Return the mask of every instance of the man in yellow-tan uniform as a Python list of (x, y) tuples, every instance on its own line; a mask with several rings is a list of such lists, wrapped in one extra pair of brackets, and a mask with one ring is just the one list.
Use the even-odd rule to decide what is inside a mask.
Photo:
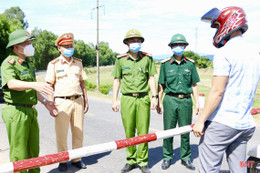
[[(82, 64), (82, 60), (71, 56), (74, 54), (73, 41), (74, 37), (72, 33), (65, 33), (58, 37), (55, 43), (59, 50), (61, 54), (59, 57), (51, 61), (48, 65), (47, 73), (45, 78), (46, 82), (52, 85), (54, 89), (54, 96), (50, 96), (49, 100), (54, 100), (57, 107), (59, 111), (58, 115), (55, 120), (56, 137), (57, 147), (58, 152), (67, 151), (67, 136), (69, 125), (71, 125), (72, 137), (72, 148), (74, 149), (82, 147), (83, 143), (83, 129), (84, 115), (88, 110), (88, 103), (87, 94), (84, 81), (87, 77)], [(81, 161), (81, 158), (72, 160), (72, 165), (73, 165), (80, 169), (86, 169), (86, 165)], [(66, 162), (64, 163), (60, 163), (58, 169), (61, 171), (65, 171), (69, 168)]]

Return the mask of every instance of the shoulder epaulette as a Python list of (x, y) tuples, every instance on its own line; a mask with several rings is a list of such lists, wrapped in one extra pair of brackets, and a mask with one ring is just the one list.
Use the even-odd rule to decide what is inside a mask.
[(16, 59), (12, 58), (9, 60), (7, 61), (11, 64), (14, 64), (15, 60)]
[(170, 60), (172, 58), (167, 58), (161, 61), (159, 62), (164, 63)]
[(151, 53), (143, 52), (142, 53), (142, 54), (148, 56), (152, 58), (152, 54)]
[(82, 61), (82, 59), (77, 58), (73, 57), (73, 59), (80, 61)]
[(125, 57), (129, 54), (126, 53), (125, 53), (115, 56), (119, 59), (123, 57)]
[(192, 59), (186, 58), (187, 60), (193, 63), (194, 63), (196, 62)]
[(58, 60), (59, 62), (59, 58), (56, 58), (50, 62), (53, 64), (56, 63)]

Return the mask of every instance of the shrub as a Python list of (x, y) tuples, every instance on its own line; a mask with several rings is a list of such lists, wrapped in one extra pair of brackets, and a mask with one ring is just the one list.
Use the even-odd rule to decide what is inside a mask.
[(92, 90), (96, 88), (96, 85), (92, 83), (87, 81), (86, 79), (85, 81), (86, 89), (88, 90)]
[(100, 92), (104, 94), (108, 94), (112, 87), (112, 84), (104, 84), (99, 86), (101, 87), (99, 88)]

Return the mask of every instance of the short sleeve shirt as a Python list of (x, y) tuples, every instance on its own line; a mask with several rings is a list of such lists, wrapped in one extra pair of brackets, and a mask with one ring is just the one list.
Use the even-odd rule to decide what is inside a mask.
[(115, 78), (121, 79), (120, 83), (120, 87), (122, 94), (137, 93), (149, 92), (150, 87), (149, 86), (148, 82), (149, 76), (153, 76), (153, 75), (157, 74), (157, 69), (156, 71), (155, 63), (152, 58), (152, 56), (147, 53), (141, 52), (140, 53), (139, 51), (137, 59), (133, 59), (129, 53), (124, 54), (122, 57), (116, 59), (115, 65), (112, 74)]
[(28, 57), (25, 61), (21, 58), (14, 54), (11, 54), (4, 60), (1, 66), (1, 71), (2, 85), (4, 96), (5, 102), (11, 103), (22, 104), (30, 104), (34, 105), (37, 104), (37, 92), (34, 90), (30, 89), (22, 91), (18, 91), (12, 90), (8, 88), (7, 84), (9, 80), (14, 79), (29, 82), (35, 82), (36, 80), (35, 72), (33, 68), (31, 63), (28, 61)]
[(67, 61), (61, 56), (50, 62), (49, 62), (45, 79), (46, 83), (47, 82), (54, 85), (54, 96), (66, 96), (83, 95), (82, 90), (80, 86), (80, 82), (87, 79), (87, 77), (82, 64), (81, 60), (73, 57), (71, 58), (70, 62)]
[(208, 120), (215, 121), (233, 128), (238, 129), (246, 129), (254, 127), (255, 125), (254, 119), (250, 112), (252, 108), (254, 101), (254, 97), (260, 77), (260, 61), (259, 48), (256, 47), (245, 41), (242, 36), (237, 36), (229, 40), (224, 47), (223, 46), (215, 56), (213, 62), (213, 76), (228, 76), (228, 80), (224, 91), (222, 99), (217, 107), (213, 113), (209, 116)]
[(174, 57), (173, 55), (171, 59), (161, 64), (161, 65), (158, 84), (164, 84), (165, 86), (164, 92), (167, 93), (184, 94), (188, 94), (192, 93), (192, 84), (195, 84), (200, 81), (199, 76), (196, 69), (195, 64), (184, 57), (182, 59), (180, 64), (178, 64)]

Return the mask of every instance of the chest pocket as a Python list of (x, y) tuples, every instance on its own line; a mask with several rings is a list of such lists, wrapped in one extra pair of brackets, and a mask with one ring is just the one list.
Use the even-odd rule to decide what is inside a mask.
[(29, 71), (22, 71), (24, 72), (19, 72), (20, 74), (19, 75), (21, 80), (24, 81), (33, 81), (33, 80), (32, 76), (31, 76)]
[(58, 79), (62, 79), (66, 77), (67, 77), (67, 73), (63, 71), (57, 70), (56, 73), (56, 78)]
[(71, 69), (70, 75), (72, 75), (72, 77), (77, 79), (78, 81), (80, 78), (81, 72), (80, 68), (75, 68)]
[(166, 80), (167, 84), (171, 84), (176, 80), (178, 79), (178, 73), (175, 71), (171, 72), (166, 72)]
[(189, 70), (188, 72), (186, 71), (183, 72), (183, 77), (186, 84), (190, 84), (191, 82), (191, 73)]
[(123, 76), (127, 75), (127, 76), (132, 74), (132, 71), (129, 69), (122, 69), (122, 74)]

